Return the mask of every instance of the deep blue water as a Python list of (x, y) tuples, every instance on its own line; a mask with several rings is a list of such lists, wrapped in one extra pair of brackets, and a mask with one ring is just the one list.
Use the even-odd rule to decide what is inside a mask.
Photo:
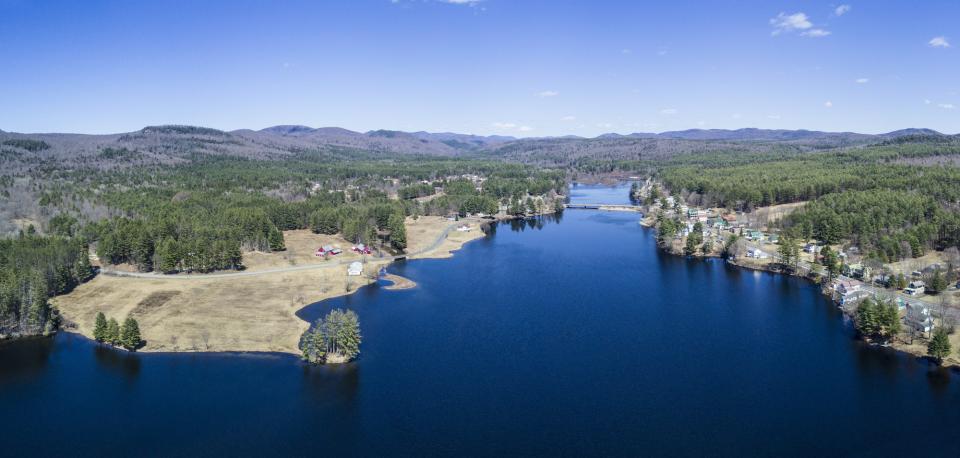
[[(304, 309), (300, 315), (311, 320), (332, 307), (349, 307), (360, 315), (364, 337), (360, 360), (341, 367), (311, 367), (285, 355), (213, 354), (122, 354), (70, 335), (0, 346), (0, 454), (11, 456), (52, 455), (203, 455), (428, 456), (437, 455), (660, 456), (777, 455), (960, 456), (960, 386), (957, 375), (889, 350), (868, 347), (855, 339), (850, 326), (813, 285), (792, 278), (731, 268), (720, 261), (698, 261), (663, 255), (655, 248), (654, 233), (640, 227), (634, 214), (569, 210), (557, 221), (499, 225), (493, 235), (469, 244), (451, 259), (397, 263), (389, 270), (418, 282), (418, 288), (392, 292), (376, 286)], [(596, 190), (576, 190), (574, 200), (589, 201), (627, 196), (625, 188)]]

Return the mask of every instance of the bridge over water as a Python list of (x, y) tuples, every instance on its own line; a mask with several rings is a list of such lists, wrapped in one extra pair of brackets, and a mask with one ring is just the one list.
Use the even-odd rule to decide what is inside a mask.
[(565, 208), (572, 209), (585, 209), (607, 211), (617, 211), (640, 212), (642, 211), (640, 206), (636, 205), (618, 204), (592, 203), (570, 203), (565, 204)]

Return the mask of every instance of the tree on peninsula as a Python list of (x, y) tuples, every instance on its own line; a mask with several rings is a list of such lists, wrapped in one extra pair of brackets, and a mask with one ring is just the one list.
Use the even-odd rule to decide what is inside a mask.
[(355, 358), (359, 353), (359, 348), (361, 341), (359, 321), (356, 313), (351, 310), (334, 309), (330, 311), (326, 316), (316, 321), (313, 327), (304, 334), (300, 346), (304, 360), (315, 363), (336, 362), (346, 362)]
[(107, 330), (105, 336), (105, 342), (109, 343), (112, 345), (118, 345), (120, 342), (120, 338), (121, 336), (119, 323), (114, 318), (110, 318), (107, 325)]
[(134, 318), (127, 317), (120, 332), (120, 342), (122, 346), (128, 350), (133, 351), (140, 347), (142, 342), (140, 333), (138, 323)]
[(93, 334), (94, 339), (98, 342), (105, 342), (107, 336), (108, 328), (108, 324), (104, 314), (102, 312), (98, 312), (95, 319), (95, 323), (94, 327)]

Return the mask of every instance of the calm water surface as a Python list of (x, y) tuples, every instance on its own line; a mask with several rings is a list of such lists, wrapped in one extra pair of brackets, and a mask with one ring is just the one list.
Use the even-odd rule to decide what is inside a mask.
[[(0, 345), (0, 455), (278, 455), (374, 456), (493, 455), (715, 456), (778, 455), (960, 456), (960, 386), (958, 376), (890, 351), (866, 347), (854, 339), (850, 325), (810, 284), (795, 279), (731, 268), (718, 261), (695, 261), (659, 254), (652, 232), (638, 226), (635, 214), (570, 210), (559, 220), (499, 225), (494, 235), (469, 244), (452, 259), (416, 261), (394, 265), (391, 271), (419, 282), (419, 288), (391, 292), (376, 286), (301, 310), (301, 316), (311, 320), (332, 307), (349, 307), (359, 312), (365, 337), (360, 360), (341, 367), (310, 367), (286, 355), (214, 354), (165, 354), (129, 355), (102, 348), (72, 335)], [(626, 188), (577, 188), (574, 200), (626, 202)]]

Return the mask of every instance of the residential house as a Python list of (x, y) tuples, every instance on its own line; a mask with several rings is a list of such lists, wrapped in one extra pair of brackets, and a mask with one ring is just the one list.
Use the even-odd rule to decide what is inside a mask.
[(927, 305), (917, 302), (908, 302), (906, 306), (906, 323), (912, 330), (923, 333), (930, 333), (934, 327), (934, 321), (929, 308)]
[(834, 281), (833, 287), (834, 291), (841, 295), (845, 295), (854, 292), (862, 290), (862, 283), (852, 279), (844, 278)]

